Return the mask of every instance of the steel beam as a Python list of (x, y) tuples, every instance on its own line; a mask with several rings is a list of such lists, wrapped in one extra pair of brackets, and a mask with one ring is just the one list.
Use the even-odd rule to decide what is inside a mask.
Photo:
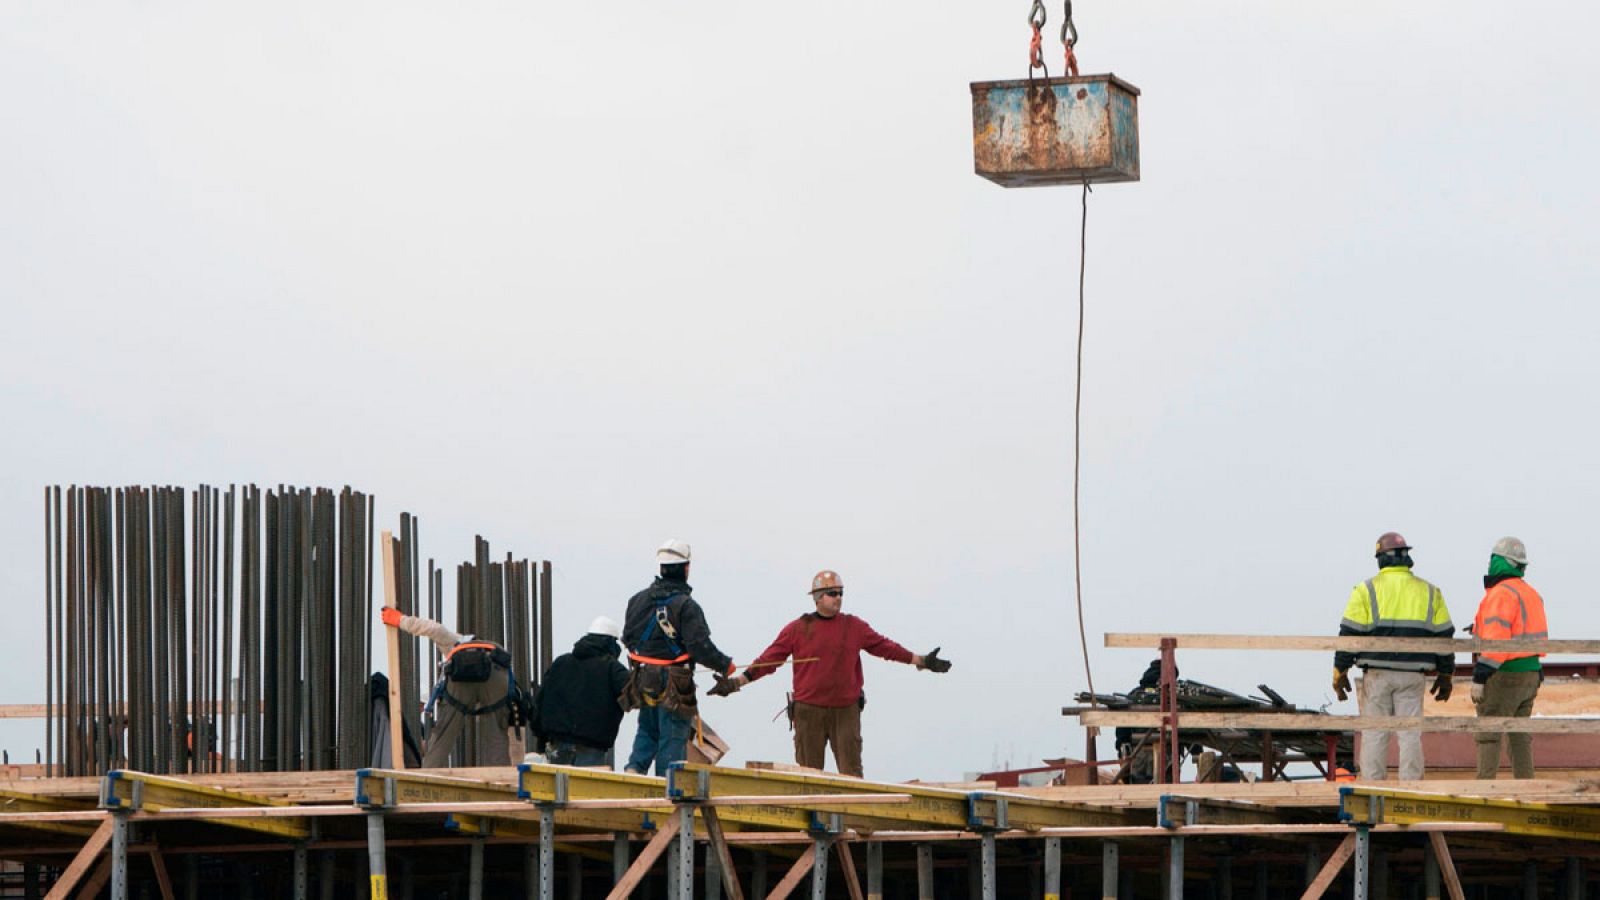
[(1501, 825), (1508, 834), (1600, 842), (1600, 809), (1581, 807), (1398, 791), (1357, 786), (1340, 789), (1340, 820), (1366, 825), (1389, 824), (1410, 825), (1429, 822), (1451, 822)]

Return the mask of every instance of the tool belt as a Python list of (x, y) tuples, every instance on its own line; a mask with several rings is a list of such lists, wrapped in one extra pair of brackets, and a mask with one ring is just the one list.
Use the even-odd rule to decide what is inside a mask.
[(697, 713), (697, 697), (692, 672), (693, 664), (654, 665), (635, 661), (631, 666), (628, 678), (619, 701), (625, 712), (647, 707), (662, 706), (666, 711), (684, 719), (693, 718)]

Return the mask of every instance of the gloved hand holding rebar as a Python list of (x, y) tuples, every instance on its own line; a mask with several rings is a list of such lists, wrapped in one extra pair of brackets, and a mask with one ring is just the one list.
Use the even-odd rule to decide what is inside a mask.
[(1353, 689), (1346, 669), (1335, 668), (1333, 678), (1332, 687), (1339, 701), (1344, 701), (1348, 699), (1348, 695)]
[(1451, 672), (1439, 671), (1436, 676), (1433, 684), (1428, 691), (1439, 702), (1447, 701), (1453, 692), (1453, 676)]
[(384, 625), (399, 628), (403, 615), (397, 608), (385, 606), (381, 610), (381, 619)]
[(938, 655), (942, 647), (936, 647), (933, 651), (921, 657), (917, 667), (937, 673), (947, 673), (951, 667), (951, 662), (940, 658)]

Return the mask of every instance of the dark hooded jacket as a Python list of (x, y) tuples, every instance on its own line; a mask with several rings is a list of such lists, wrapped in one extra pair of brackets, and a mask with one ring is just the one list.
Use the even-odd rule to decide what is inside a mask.
[[(634, 655), (653, 659), (672, 660), (687, 654), (692, 661), (719, 673), (731, 674), (733, 660), (717, 648), (711, 639), (711, 634), (701, 607), (691, 596), (692, 588), (686, 583), (665, 580), (658, 576), (651, 586), (635, 595), (629, 600), (623, 631), (623, 642)], [(664, 601), (668, 621), (677, 632), (676, 641), (669, 639), (659, 627), (650, 628), (656, 621), (657, 601)]]
[(609, 749), (614, 745), (624, 712), (618, 701), (627, 679), (627, 672), (618, 659), (622, 649), (615, 639), (603, 634), (586, 634), (576, 642), (572, 651), (557, 658), (545, 673), (530, 718), (534, 733), (543, 741), (576, 743), (590, 748)]

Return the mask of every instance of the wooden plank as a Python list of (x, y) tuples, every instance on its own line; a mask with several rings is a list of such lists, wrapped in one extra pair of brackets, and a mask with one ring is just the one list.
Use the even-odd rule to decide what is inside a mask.
[(1465, 900), (1464, 893), (1458, 874), (1443, 834), (1439, 833), (1431, 833), (1429, 839), (1443, 880), (1451, 900)]
[(607, 900), (625, 900), (645, 877), (679, 830), (679, 821), (677, 816), (669, 816), (631, 864), (621, 880), (619, 880), (607, 896)]
[(766, 900), (785, 900), (811, 871), (816, 852), (815, 841), (812, 841), (805, 851), (795, 862), (783, 878), (768, 894)]
[[(388, 700), (390, 724), (391, 756), (391, 768), (398, 770), (405, 769), (403, 732), (404, 726), (400, 679), (400, 649), (399, 628), (387, 627), (388, 684)], [(384, 579), (384, 607), (397, 608), (397, 543), (390, 530), (383, 530), (381, 536)]]
[[(1600, 734), (1600, 718), (1552, 718), (1425, 716), (1341, 716), (1309, 714), (1182, 712), (1179, 729), (1215, 730), (1348, 732), (1374, 730), (1385, 731), (1555, 734)], [(1077, 713), (1084, 725), (1159, 728), (1164, 714), (1157, 712), (1089, 710)]]
[(717, 811), (713, 808), (703, 808), (700, 813), (707, 833), (708, 845), (719, 861), (722, 884), (729, 900), (744, 900), (742, 891)]
[(864, 893), (860, 884), (849, 842), (845, 841), (836, 841), (834, 844), (845, 881), (850, 900), (865, 900)]
[(1335, 849), (1311, 883), (1301, 896), (1301, 900), (1318, 900), (1338, 876), (1344, 865), (1355, 851), (1356, 845), (1356, 835), (1350, 834)]
[(1505, 651), (1574, 654), (1600, 654), (1600, 640), (1541, 640), (1489, 641), (1476, 639), (1310, 636), (1291, 636), (1206, 634), (1106, 633), (1104, 645), (1109, 648), (1158, 648), (1165, 637), (1175, 639), (1179, 650), (1320, 650), (1444, 653), (1471, 653), (1489, 651)]
[(151, 846), (150, 856), (158, 884), (163, 900), (175, 900), (168, 871), (164, 860), (164, 856), (158, 846)]
[(111, 879), (113, 863), (111, 857), (107, 855), (99, 860), (93, 871), (85, 881), (79, 895), (80, 900), (87, 900), (98, 897), (99, 893)]
[(71, 896), (78, 883), (85, 875), (103, 851), (111, 839), (114, 827), (114, 822), (108, 813), (106, 818), (87, 840), (84, 846), (72, 860), (46, 896), (45, 900), (64, 900)]

